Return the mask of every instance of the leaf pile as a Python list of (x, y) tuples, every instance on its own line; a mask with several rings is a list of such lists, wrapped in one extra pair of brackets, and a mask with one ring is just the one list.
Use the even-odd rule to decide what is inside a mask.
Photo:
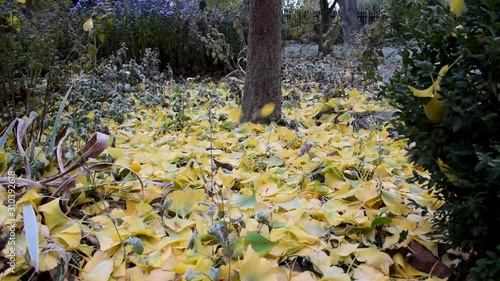
[[(274, 125), (239, 124), (240, 110), (230, 98), (229, 87), (223, 83), (190, 83), (181, 86), (169, 85), (166, 96), (175, 97), (170, 107), (145, 108), (129, 115), (122, 125), (103, 119), (110, 132), (108, 145), (101, 156), (75, 158), (79, 168), (70, 171), (56, 186), (47, 184), (54, 181), (32, 180), (38, 184), (26, 184), (17, 170), (15, 229), (9, 228), (8, 206), (9, 190), (5, 181), (0, 191), (2, 201), (0, 221), (4, 226), (0, 242), (4, 259), (8, 259), (10, 244), (6, 245), (9, 231), (15, 231), (15, 268), (3, 270), (3, 280), (18, 280), (24, 275), (39, 274), (53, 280), (76, 277), (81, 280), (387, 280), (394, 278), (409, 280), (443, 280), (450, 276), (450, 266), (455, 262), (452, 255), (439, 252), (439, 234), (433, 230), (430, 219), (441, 203), (419, 185), (405, 181), (416, 173), (425, 176), (426, 172), (407, 163), (405, 156), (406, 141), (391, 139), (387, 126), (352, 128), (355, 117), (363, 113), (392, 111), (387, 104), (369, 99), (356, 89), (347, 90), (342, 98), (331, 99), (326, 103), (318, 103), (319, 85), (300, 93), (300, 105), (283, 109), (283, 120)], [(68, 167), (49, 160), (41, 178), (53, 179)], [(0, 151), (4, 163), (1, 167), (2, 174), (8, 174), (8, 158), (17, 153), (12, 142), (8, 142)], [(34, 210), (38, 237), (23, 223), (34, 222), (26, 203)], [(38, 273), (33, 274), (34, 260)], [(284, 89), (285, 98), (292, 93)], [(35, 146), (41, 156), (46, 155)], [(111, 158), (114, 163), (103, 163)], [(34, 253), (33, 242), (39, 253)]]

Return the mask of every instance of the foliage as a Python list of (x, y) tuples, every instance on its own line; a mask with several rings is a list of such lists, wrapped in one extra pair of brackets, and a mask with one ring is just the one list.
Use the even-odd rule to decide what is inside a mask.
[(79, 33), (71, 28), (70, 19), (65, 1), (38, 1), (32, 4), (21, 1), (1, 1), (0, 6), (0, 58), (0, 102), (3, 108), (2, 115), (2, 120), (9, 120), (17, 116), (27, 115), (31, 110), (49, 111), (52, 104), (61, 98), (61, 93), (65, 91), (66, 78), (70, 74), (71, 64), (79, 48), (75, 43)]
[[(139, 110), (130, 110), (121, 124), (108, 119), (101, 120), (109, 129), (109, 141), (99, 142), (102, 154), (79, 153), (71, 140), (60, 139), (57, 152), (78, 167), (61, 184), (54, 180), (54, 187), (45, 185), (58, 173), (58, 164), (35, 144), (36, 154), (44, 164), (37, 181), (41, 189), (30, 189), (24, 183), (28, 169), (23, 168), (23, 161), (11, 161), (1, 166), (2, 172), (15, 171), (16, 219), (28, 221), (31, 215), (22, 208), (28, 201), (39, 216), (35, 218), (40, 229), (38, 274), (34, 272), (26, 241), (34, 241), (19, 224), (6, 230), (16, 233), (16, 264), (13, 272), (3, 272), (9, 278), (18, 279), (28, 275), (34, 280), (42, 280), (46, 275), (68, 276), (73, 275), (83, 279), (104, 280), (111, 278), (170, 280), (181, 277), (187, 280), (273, 280), (289, 278), (330, 279), (423, 278), (447, 275), (434, 269), (447, 266), (437, 259), (439, 242), (430, 238), (436, 234), (429, 220), (441, 202), (426, 194), (419, 184), (404, 182), (415, 167), (406, 163), (403, 148), (407, 141), (388, 138), (387, 128), (381, 126), (353, 129), (356, 114), (387, 111), (388, 105), (354, 89), (346, 89), (343, 96), (319, 103), (317, 86), (300, 91), (300, 110), (284, 108), (281, 124), (239, 124), (239, 106), (229, 96), (229, 87), (224, 83), (194, 83), (190, 81), (185, 84), (167, 84), (165, 94), (181, 99), (187, 97), (179, 107), (156, 105), (150, 108), (136, 104)], [(6, 141), (0, 152), (4, 160), (18, 158), (15, 135), (8, 131)], [(174, 124), (181, 108), (184, 117), (181, 126), (165, 128), (167, 124)], [(431, 266), (415, 269), (425, 253)], [(8, 187), (3, 180), (0, 196), (7, 199)], [(140, 87), (131, 87), (138, 97), (146, 91)], [(61, 125), (70, 118), (67, 114), (60, 114)], [(410, 253), (419, 246), (418, 256)], [(81, 155), (91, 156), (79, 162)], [(312, 82), (303, 80), (297, 84), (308, 84)], [(406, 261), (404, 256), (412, 256), (412, 261)], [(305, 85), (297, 85), (297, 89), (305, 89)], [(326, 109), (330, 112), (316, 117)], [(88, 143), (98, 143), (92, 137)], [(2, 213), (8, 207), (2, 204)], [(109, 172), (97, 168), (109, 168)]]
[(340, 16), (337, 16), (332, 20), (331, 25), (327, 32), (323, 35), (325, 48), (327, 50), (331, 50), (331, 46), (335, 44), (339, 44), (342, 43), (342, 33), (340, 20)]
[[(452, 246), (477, 254), (480, 259), (475, 266), (484, 269), (486, 264), (498, 262), (496, 227), (500, 222), (500, 214), (497, 207), (500, 196), (500, 150), (499, 141), (500, 107), (499, 86), (500, 56), (498, 44), (500, 1), (468, 1), (465, 12), (460, 16), (462, 9), (453, 0), (454, 14), (450, 13), (445, 5), (429, 6), (422, 10), (422, 15), (406, 27), (414, 38), (402, 53), (404, 68), (394, 76), (384, 92), (392, 98), (394, 105), (401, 110), (398, 121), (395, 126), (399, 135), (407, 138), (413, 144), (409, 153), (409, 160), (431, 172), (427, 186), (434, 188), (445, 202), (436, 215), (434, 222), (440, 227)], [(485, 277), (493, 273), (498, 280), (499, 274), (492, 269), (480, 273)], [(420, 176), (414, 180), (425, 181)]]
[[(63, 125), (74, 128), (79, 136), (88, 141), (91, 134), (96, 131), (108, 132), (107, 127), (102, 123), (101, 119), (109, 119), (119, 124), (123, 123), (127, 114), (137, 110), (138, 106), (151, 107), (158, 105), (166, 107), (170, 104), (164, 95), (165, 87), (168, 80), (172, 78), (171, 72), (164, 73), (160, 72), (158, 54), (156, 50), (146, 49), (141, 65), (127, 56), (127, 48), (123, 43), (116, 55), (112, 55), (93, 70), (90, 75), (82, 74), (73, 82), (73, 89), (69, 97), (70, 117)], [(170, 103), (175, 104), (175, 98)]]
[(293, 4), (289, 6), (285, 6), (284, 20), (282, 24), (282, 40), (300, 40), (304, 42), (315, 42), (315, 37), (317, 36), (315, 28), (317, 28), (317, 19), (313, 13), (303, 6), (299, 7), (295, 7)]
[(141, 60), (147, 48), (156, 49), (159, 53), (162, 69), (169, 64), (177, 75), (205, 72), (209, 69), (216, 69), (222, 66), (231, 67), (232, 59), (243, 47), (243, 41), (240, 35), (241, 29), (244, 25), (240, 18), (241, 12), (230, 6), (223, 6), (224, 10), (219, 10), (217, 5), (209, 5), (205, 7), (200, 7), (200, 1), (190, 0), (184, 1), (162, 0), (138, 1), (115, 1), (83, 0), (71, 8), (72, 15), (76, 17), (75, 23), (80, 26), (90, 18), (99, 21), (103, 24), (102, 29), (96, 31), (99, 35), (99, 58), (105, 58), (116, 52), (124, 42), (128, 49), (127, 55), (137, 61)]
[(383, 10), (384, 8), (384, 0), (357, 0), (357, 4), (358, 10), (368, 10), (372, 12), (379, 12)]
[(380, 18), (375, 23), (363, 27), (358, 39), (357, 38), (355, 55), (357, 60), (356, 70), (361, 73), (361, 77), (367, 80), (366, 83), (370, 83), (370, 80), (380, 81), (384, 79), (378, 70), (384, 58), (383, 48), (387, 46), (390, 40), (392, 31), (390, 25), (390, 21), (385, 11), (380, 13)]
[(394, 33), (393, 38), (403, 43), (411, 38), (412, 28), (411, 22), (414, 23), (416, 18), (420, 18), (422, 15), (421, 11), (430, 6), (443, 2), (444, 1), (438, 0), (386, 0), (385, 3), (384, 8), (387, 12), (390, 20), (391, 28)]

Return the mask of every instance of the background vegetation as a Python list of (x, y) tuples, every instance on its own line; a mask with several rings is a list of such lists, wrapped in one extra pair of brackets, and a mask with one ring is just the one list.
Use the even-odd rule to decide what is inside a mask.
[[(152, 0), (132, 1), (81, 0), (76, 4), (64, 0), (24, 1), (0, 1), (0, 103), (3, 109), (0, 124), (3, 134), (0, 140), (2, 152), (0, 169), (26, 175), (34, 184), (51, 182), (43, 176), (53, 172), (57, 157), (83, 166), (81, 159), (92, 161), (93, 157), (82, 157), (80, 148), (94, 139), (96, 132), (107, 135), (132, 119), (143, 121), (137, 113), (150, 108), (167, 112), (156, 129), (163, 134), (170, 133), (175, 137), (182, 132), (196, 132), (200, 138), (213, 139), (214, 126), (226, 133), (236, 129), (239, 123), (230, 118), (231, 112), (212, 113), (212, 108), (240, 103), (245, 71), (247, 23), (247, 1)], [(409, 186), (416, 184), (428, 187), (433, 196), (445, 203), (435, 212), (428, 207), (411, 200), (414, 209), (431, 218), (443, 235), (436, 238), (442, 242), (439, 255), (452, 248), (457, 248), (471, 256), (452, 269), (457, 279), (498, 280), (500, 273), (500, 247), (494, 231), (500, 217), (496, 206), (500, 197), (499, 86), (499, 28), (500, 0), (468, 1), (465, 12), (457, 11), (450, 15), (448, 2), (428, 0), (410, 1), (358, 1), (358, 8), (384, 12), (383, 20), (366, 27), (354, 47), (329, 54), (336, 63), (324, 57), (284, 61), (284, 110), (291, 110), (301, 104), (302, 93), (308, 92), (307, 106), (313, 108), (312, 102), (323, 103), (314, 120), (284, 119), (278, 124), (298, 132), (326, 122), (345, 124), (331, 127), (342, 131), (343, 125), (370, 130), (369, 120), (385, 120), (388, 113), (358, 112), (348, 103), (335, 103), (335, 99), (352, 98), (352, 87), (365, 88), (373, 94), (370, 99), (389, 99), (397, 112), (392, 129), (382, 130), (382, 136), (408, 141), (409, 159), (416, 167), (412, 175), (406, 175)], [(310, 191), (323, 201), (326, 182), (333, 179), (349, 183), (361, 179), (369, 183), (375, 176), (364, 168), (371, 156), (361, 157), (364, 141), (351, 141), (360, 147), (354, 164), (340, 171), (321, 165), (311, 179), (315, 184)], [(245, 229), (240, 220), (224, 224), (222, 211), (217, 226), (201, 243), (220, 246), (224, 251), (217, 262), (227, 259), (232, 246), (226, 236), (231, 231), (238, 234)], [(283, 22), (283, 38), (311, 41), (317, 40), (313, 18), (306, 16), (300, 29), (292, 22)], [(390, 223), (385, 212), (374, 225), (355, 225), (347, 236), (369, 231), (397, 235), (400, 243), (405, 241), (405, 232), (393, 233), (383, 228)], [(400, 50), (401, 64), (395, 61), (397, 71), (390, 81), (380, 70), (385, 58), (384, 49), (389, 46)], [(133, 169), (115, 170), (97, 175), (97, 179), (111, 176), (118, 181), (134, 176)], [(270, 163), (278, 168), (279, 156), (245, 162), (258, 170)], [(334, 22), (327, 35), (333, 51), (341, 36), (338, 22)], [(187, 155), (172, 160), (171, 165), (195, 170)], [(175, 217), (165, 196), (158, 199), (160, 208), (170, 218)], [(225, 77), (224, 94), (218, 93), (209, 80)], [(77, 131), (67, 146), (57, 151), (57, 143), (63, 143), (71, 130)], [(268, 217), (261, 214), (256, 219), (260, 227), (269, 226)], [(247, 193), (236, 198), (244, 205), (253, 198)], [(93, 181), (87, 195), (96, 200), (96, 185)], [(195, 82), (212, 90), (187, 90)], [(285, 144), (305, 151), (305, 141)], [(24, 116), (28, 125), (20, 125), (11, 121)], [(202, 109), (209, 110), (208, 117), (192, 114)], [(137, 240), (125, 242), (139, 253)], [(111, 155), (103, 155), (98, 161), (115, 161)], [(203, 123), (204, 134), (194, 130), (198, 123)], [(390, 205), (378, 194), (375, 203)], [(254, 143), (247, 140), (241, 147), (248, 150)], [(378, 146), (380, 162), (387, 151)], [(205, 273), (198, 272), (191, 276), (193, 281)], [(305, 9), (294, 5), (289, 11)], [(328, 237), (342, 234), (333, 230)], [(15, 140), (7, 140), (17, 130)], [(308, 261), (300, 260), (300, 264), (306, 267)], [(269, 242), (258, 236), (259, 243)], [(259, 141), (263, 143), (265, 138), (258, 134)], [(142, 165), (134, 162), (135, 167), (137, 171)], [(87, 167), (102, 168), (88, 163)], [(375, 136), (369, 142), (375, 144)]]

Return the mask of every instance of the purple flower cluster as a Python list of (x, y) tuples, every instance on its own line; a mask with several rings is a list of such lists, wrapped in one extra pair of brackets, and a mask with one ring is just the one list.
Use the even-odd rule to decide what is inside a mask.
[(99, 5), (103, 5), (113, 10), (114, 13), (118, 15), (125, 15), (137, 17), (152, 16), (162, 16), (169, 17), (174, 15), (175, 11), (179, 11), (185, 6), (192, 6), (196, 1), (188, 0), (179, 1), (169, 0), (126, 0), (122, 1), (102, 0), (79, 0), (74, 6), (70, 8), (70, 12), (74, 14), (81, 13), (86, 13), (94, 7)]

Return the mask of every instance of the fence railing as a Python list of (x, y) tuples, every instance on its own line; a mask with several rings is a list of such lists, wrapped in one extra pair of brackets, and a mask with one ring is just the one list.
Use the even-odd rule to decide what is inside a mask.
[[(297, 11), (289, 12), (285, 11), (284, 16), (284, 20), (293, 28), (300, 27), (306, 24), (313, 24), (315, 31), (319, 32), (320, 15), (320, 11)], [(373, 23), (378, 20), (381, 12), (374, 12), (367, 10), (365, 11), (358, 11), (358, 18), (362, 25), (368, 25)], [(339, 17), (341, 12), (333, 11), (330, 15), (332, 22), (335, 17)]]

